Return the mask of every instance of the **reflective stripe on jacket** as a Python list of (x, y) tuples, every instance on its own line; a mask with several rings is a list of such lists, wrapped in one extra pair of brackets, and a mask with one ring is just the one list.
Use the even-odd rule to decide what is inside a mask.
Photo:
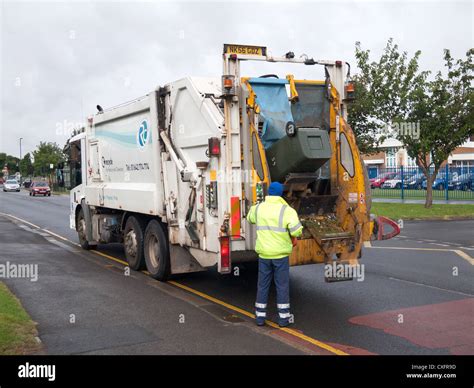
[(265, 201), (251, 207), (247, 216), (248, 223), (256, 224), (257, 228), (257, 240), (255, 250), (261, 258), (268, 259), (276, 259), (291, 255), (292, 247), (291, 237), (301, 236), (303, 227), (300, 222), (296, 211), (288, 205), (284, 199), (278, 196), (266, 196)]

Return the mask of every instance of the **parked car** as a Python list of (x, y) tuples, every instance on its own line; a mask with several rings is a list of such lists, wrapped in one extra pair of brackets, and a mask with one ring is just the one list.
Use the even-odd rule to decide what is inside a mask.
[(448, 187), (449, 189), (460, 190), (466, 191), (471, 190), (472, 183), (474, 182), (474, 173), (466, 173), (456, 177), (451, 181), (449, 183)]
[(17, 180), (14, 179), (10, 179), (6, 181), (3, 186), (3, 191), (5, 192), (12, 191), (16, 192), (20, 192), (20, 186)]
[[(446, 186), (446, 179), (444, 174), (438, 174), (432, 185), (432, 188), (435, 190), (445, 190)], [(423, 189), (427, 190), (427, 182), (425, 179), (422, 184)]]
[(39, 181), (41, 182), (32, 182), (31, 186), (30, 187), (30, 196), (42, 195), (45, 196), (51, 196), (51, 190), (47, 182)]
[(31, 179), (28, 178), (24, 180), (23, 183), (24, 188), (30, 188), (32, 182)]
[(393, 178), (398, 174), (395, 172), (387, 172), (379, 175), (378, 177), (370, 179), (370, 182), (371, 188), (380, 188), (385, 181)]
[[(401, 174), (397, 174), (396, 176), (391, 179), (386, 180), (382, 185), (381, 188), (396, 189), (401, 189), (402, 185), (402, 176)], [(404, 174), (403, 179), (404, 183), (408, 180), (410, 180), (413, 175), (411, 174)]]
[(426, 181), (426, 177), (422, 174), (415, 174), (408, 179), (404, 181), (404, 188), (408, 189), (421, 190), (423, 186), (423, 182)]

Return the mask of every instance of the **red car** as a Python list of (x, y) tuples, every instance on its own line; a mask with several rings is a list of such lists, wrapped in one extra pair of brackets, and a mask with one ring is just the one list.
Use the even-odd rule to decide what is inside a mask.
[(379, 175), (378, 177), (370, 179), (370, 182), (371, 188), (380, 188), (385, 181), (389, 180), (394, 178), (397, 174), (396, 172), (387, 172)]
[(43, 182), (41, 181), (39, 182), (32, 182), (30, 189), (29, 195), (32, 196), (41, 195), (46, 196), (51, 196), (51, 190), (47, 182)]

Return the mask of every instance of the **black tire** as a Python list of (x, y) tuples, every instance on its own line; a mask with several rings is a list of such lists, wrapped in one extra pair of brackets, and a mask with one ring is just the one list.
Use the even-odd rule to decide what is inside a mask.
[(30, 190), (29, 195), (30, 197), (32, 194)]
[(32, 195), (33, 196), (37, 195), (33, 192)]
[(170, 263), (168, 242), (162, 226), (157, 220), (151, 220), (146, 228), (145, 237), (145, 241), (144, 245), (145, 249), (145, 258), (147, 270), (152, 278), (162, 281), (168, 280), (170, 273)]
[(401, 185), (402, 184), (398, 183), (395, 185), (395, 189), (401, 189)]
[(46, 194), (50, 197), (51, 195), (51, 193)]
[(130, 216), (127, 220), (125, 226), (123, 234), (123, 242), (125, 254), (128, 264), (130, 268), (137, 271), (142, 269), (145, 267), (144, 250), (144, 229), (143, 224), (140, 219), (134, 216)]
[[(76, 222), (76, 230), (78, 233), (78, 237), (80, 245), (83, 249), (88, 250), (93, 249), (97, 246), (93, 244), (91, 244), (87, 241), (86, 228), (84, 213), (82, 208), (81, 208), (78, 214)], [(35, 195), (34, 193), (33, 196)]]

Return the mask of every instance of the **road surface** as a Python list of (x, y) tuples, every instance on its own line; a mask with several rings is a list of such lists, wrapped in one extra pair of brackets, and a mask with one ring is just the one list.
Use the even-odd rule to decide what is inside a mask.
[[(86, 252), (77, 247), (77, 234), (69, 228), (69, 201), (67, 196), (38, 197), (32, 198), (24, 191), (17, 193), (0, 193), (0, 253), (0, 262), (11, 261), (36, 262), (39, 266), (39, 280), (35, 283), (19, 279), (6, 281), (38, 324), (39, 335), (45, 346), (45, 352), (55, 354), (354, 354), (474, 354), (474, 220), (425, 222), (406, 222), (399, 237), (385, 242), (376, 242), (365, 248), (361, 263), (365, 265), (363, 281), (325, 283), (321, 264), (291, 268), (291, 304), (296, 323), (289, 331), (273, 326), (256, 329), (251, 318), (256, 290), (256, 269), (254, 265), (240, 266), (239, 275), (222, 276), (212, 271), (180, 276), (167, 283), (160, 283), (141, 273), (132, 272), (128, 277), (124, 271), (124, 256), (120, 245), (100, 246), (97, 252)], [(272, 293), (269, 306), (274, 307), (275, 299)], [(275, 322), (275, 308), (269, 318)]]

